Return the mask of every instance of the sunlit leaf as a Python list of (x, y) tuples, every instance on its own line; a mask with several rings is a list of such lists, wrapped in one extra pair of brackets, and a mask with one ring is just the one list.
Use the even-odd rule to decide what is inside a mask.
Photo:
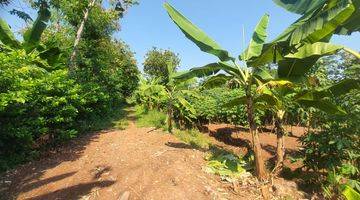
[(225, 50), (222, 49), (219, 44), (218, 44), (203, 31), (199, 28), (193, 24), (184, 16), (178, 11), (168, 3), (165, 3), (164, 6), (168, 13), (171, 18), (175, 23), (181, 30), (185, 35), (186, 37), (192, 41), (203, 51), (212, 54), (216, 56), (222, 61), (226, 61), (233, 60), (233, 58), (229, 56), (229, 53)]
[(251, 39), (248, 47), (239, 57), (240, 60), (242, 60), (246, 61), (252, 58), (260, 56), (262, 52), (263, 44), (265, 43), (267, 36), (267, 28), (269, 21), (269, 15), (267, 14), (265, 14), (261, 19), (257, 25)]

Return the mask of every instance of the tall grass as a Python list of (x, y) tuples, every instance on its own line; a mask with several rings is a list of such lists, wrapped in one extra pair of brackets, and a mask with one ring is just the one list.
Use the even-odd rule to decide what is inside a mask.
[(136, 123), (138, 127), (148, 127), (161, 128), (165, 129), (166, 123), (166, 114), (162, 112), (155, 110), (146, 110), (141, 106), (136, 106), (135, 109), (135, 114), (137, 121), (137, 123)]

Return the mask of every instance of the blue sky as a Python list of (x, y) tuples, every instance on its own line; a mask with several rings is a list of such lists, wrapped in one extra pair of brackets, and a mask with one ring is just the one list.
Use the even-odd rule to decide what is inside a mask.
[[(210, 0), (170, 0), (169, 2), (220, 44), (224, 48), (230, 51), (233, 56), (239, 55), (244, 48), (242, 31), (244, 27), (246, 44), (249, 39), (256, 24), (263, 14), (268, 13), (270, 16), (270, 22), (268, 31), (269, 35), (268, 40), (273, 39), (294, 21), (298, 18), (298, 15), (292, 14), (275, 5), (271, 0), (253, 0), (249, 1), (229, 0), (220, 1)], [(181, 59), (181, 69), (187, 69), (203, 65), (218, 60), (214, 56), (203, 53), (190, 41), (186, 39), (180, 30), (173, 23), (168, 16), (162, 5), (166, 1), (162, 0), (140, 0), (140, 4), (130, 9), (125, 18), (121, 20), (121, 31), (115, 34), (114, 37), (124, 40), (136, 54), (140, 69), (147, 51), (153, 47), (168, 49), (180, 54)], [(358, 33), (349, 36), (337, 36), (333, 38), (333, 43), (345, 45), (358, 51), (360, 50), (360, 34)], [(6, 19), (12, 26), (15, 31), (19, 30), (23, 24), (19, 23), (18, 19), (7, 14), (3, 8), (0, 8), (0, 16)], [(14, 0), (14, 4), (18, 9), (22, 8), (29, 11), (25, 4), (18, 0)], [(35, 14), (36, 12), (30, 10), (30, 13)]]

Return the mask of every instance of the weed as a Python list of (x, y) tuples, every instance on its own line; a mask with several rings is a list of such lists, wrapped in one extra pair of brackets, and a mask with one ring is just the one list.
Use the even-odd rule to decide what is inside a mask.
[(175, 137), (187, 144), (188, 144), (195, 148), (200, 149), (209, 149), (209, 148), (211, 145), (211, 143), (207, 137), (203, 134), (196, 130), (185, 130), (187, 131), (179, 130), (175, 130), (174, 133)]

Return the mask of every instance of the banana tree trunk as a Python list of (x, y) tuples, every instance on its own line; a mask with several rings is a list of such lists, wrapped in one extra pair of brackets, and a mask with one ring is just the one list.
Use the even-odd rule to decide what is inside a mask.
[(282, 122), (282, 118), (281, 120), (279, 117), (277, 117), (275, 123), (276, 132), (277, 138), (277, 156), (276, 167), (274, 167), (278, 170), (281, 170), (283, 165), (285, 155), (284, 138), (284, 130)]
[(168, 102), (167, 113), (167, 122), (168, 132), (171, 133), (172, 133), (172, 116), (173, 114), (172, 105), (171, 101)]
[(250, 130), (252, 137), (253, 150), (255, 155), (256, 173), (258, 179), (262, 181), (266, 180), (267, 176), (267, 175), (262, 154), (262, 149), (258, 133), (257, 126), (255, 120), (254, 114), (253, 99), (251, 95), (247, 93), (247, 112), (248, 122)]
[(70, 57), (69, 65), (69, 69), (70, 73), (74, 71), (75, 65), (75, 61), (77, 54), (78, 46), (80, 42), (84, 29), (86, 21), (88, 20), (89, 14), (92, 8), (95, 6), (96, 0), (91, 0), (88, 5), (84, 13), (84, 16), (78, 29), (77, 32), (73, 47), (73, 51)]

